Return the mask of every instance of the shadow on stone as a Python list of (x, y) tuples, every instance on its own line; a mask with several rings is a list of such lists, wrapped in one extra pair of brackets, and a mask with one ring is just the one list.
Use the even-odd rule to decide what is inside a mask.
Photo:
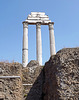
[[(45, 74), (45, 78), (44, 76), (45, 80), (43, 86), (43, 99), (41, 100), (60, 100), (59, 97), (59, 92), (57, 91), (58, 87), (56, 75), (57, 69), (56, 68), (56, 64), (55, 66), (54, 62), (51, 62), (52, 60), (49, 60), (45, 65), (44, 69), (43, 69)], [(54, 61), (55, 60), (53, 60), (53, 61)]]
[(26, 100), (79, 100), (79, 48), (65, 48), (67, 49), (63, 49), (59, 51), (56, 55), (51, 56), (50, 60), (46, 63), (44, 67), (38, 76), (31, 89), (30, 90), (30, 91), (27, 96)]
[(43, 96), (42, 92), (44, 80), (44, 76), (43, 73), (44, 75), (43, 71), (43, 69), (41, 72), (34, 83), (27, 96), (25, 100), (43, 100), (42, 97), (43, 97), (42, 94)]

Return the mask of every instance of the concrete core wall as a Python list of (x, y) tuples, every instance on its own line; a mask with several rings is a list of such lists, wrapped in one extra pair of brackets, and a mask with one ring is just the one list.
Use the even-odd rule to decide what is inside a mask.
[(65, 48), (61, 50), (56, 54), (57, 55), (52, 56), (48, 62), (46, 62), (44, 66), (39, 66), (39, 63), (36, 61), (32, 61), (28, 64), (26, 68), (23, 68), (21, 64), (17, 63), (6, 63), (0, 62), (0, 76), (19, 76), (22, 78), (8, 79), (0, 79), (0, 99), (9, 100), (79, 100), (79, 48)]

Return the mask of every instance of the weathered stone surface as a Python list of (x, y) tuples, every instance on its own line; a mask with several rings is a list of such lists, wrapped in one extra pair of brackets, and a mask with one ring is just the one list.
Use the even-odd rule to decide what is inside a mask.
[(31, 84), (32, 83), (33, 84), (39, 75), (41, 70), (41, 69), (38, 62), (33, 60), (29, 62), (27, 66), (28, 67), (23, 68), (22, 72), (23, 78), (23, 83), (26, 84)]
[[(46, 63), (44, 67), (43, 66), (39, 66), (39, 63), (36, 61), (32, 61), (28, 64), (26, 68), (22, 68), (22, 65), (18, 63), (6, 63), (0, 62), (0, 76), (19, 76), (22, 78), (12, 79), (0, 79), (0, 99), (9, 100), (79, 100), (79, 48), (67, 48), (60, 50), (56, 55), (52, 56), (48, 62)], [(25, 84), (27, 85), (22, 85)]]
[[(23, 91), (25, 99), (28, 100), (41, 100), (42, 94), (43, 79), (43, 71), (41, 71), (43, 67), (38, 65), (40, 64), (36, 61), (33, 60), (31, 61), (30, 62), (25, 69), (24, 67), (22, 72), (23, 74), (23, 84), (28, 84), (25, 86), (24, 87), (24, 93)], [(31, 85), (27, 85), (29, 84), (33, 84)]]
[(29, 14), (26, 20), (24, 21), (27, 22), (30, 24), (33, 24), (31, 23), (36, 24), (37, 22), (41, 22), (42, 25), (42, 23), (45, 24), (43, 23), (47, 24), (52, 21), (50, 20), (49, 19), (48, 15), (44, 15), (46, 14), (43, 12), (31, 12), (30, 16)]
[[(21, 78), (12, 78), (14, 79), (10, 78), (12, 79), (8, 78), (9, 79), (5, 78), (7, 79), (0, 79), (0, 99), (3, 100), (22, 100), (23, 98), (23, 93), (22, 95), (23, 91), (22, 80)], [(1, 72), (0, 70), (0, 76), (14, 76), (12, 75), (17, 76), (23, 77), (22, 76), (21, 70), (22, 68), (21, 64), (17, 63), (10, 63), (0, 62), (0, 68)]]
[(75, 48), (69, 49), (71, 48), (65, 48), (67, 49), (63, 49), (59, 51), (56, 55), (51, 57), (49, 61), (45, 64), (44, 70), (45, 76), (45, 80), (43, 90), (43, 100), (79, 100), (79, 48)]

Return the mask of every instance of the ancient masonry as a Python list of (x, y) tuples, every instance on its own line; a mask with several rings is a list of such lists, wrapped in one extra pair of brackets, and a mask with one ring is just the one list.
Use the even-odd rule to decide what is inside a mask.
[(22, 63), (23, 67), (26, 67), (28, 63), (28, 25), (36, 25), (36, 58), (40, 65), (42, 65), (42, 48), (41, 33), (41, 25), (48, 25), (49, 26), (49, 30), (50, 42), (50, 56), (53, 55), (57, 54), (56, 53), (55, 48), (55, 44), (54, 31), (54, 27), (53, 29), (54, 22), (50, 22), (52, 21), (48, 19), (50, 18), (46, 15), (45, 14), (44, 12), (31, 12), (30, 16), (29, 14), (27, 18), (23, 23), (23, 42), (22, 57)]
[(0, 62), (0, 100), (79, 100), (79, 48), (64, 48), (56, 53), (56, 55), (51, 56), (49, 61), (45, 63), (45, 65), (44, 66), (40, 66), (38, 62), (39, 61), (33, 61), (33, 60), (28, 63), (27, 67), (23, 67), (22, 64), (16, 63), (17, 62), (13, 63)]

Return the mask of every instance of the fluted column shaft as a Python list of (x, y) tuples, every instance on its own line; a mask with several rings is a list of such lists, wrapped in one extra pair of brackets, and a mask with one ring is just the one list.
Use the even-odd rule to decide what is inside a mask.
[(41, 33), (41, 25), (42, 24), (38, 23), (36, 25), (36, 58), (40, 65), (42, 65), (42, 46)]
[(26, 67), (28, 63), (28, 23), (23, 23), (23, 43), (22, 56), (22, 63), (23, 67)]
[(53, 27), (54, 23), (49, 23), (49, 30), (50, 42), (50, 56), (53, 55), (57, 54), (56, 53), (55, 48), (55, 41), (54, 32), (54, 28)]

